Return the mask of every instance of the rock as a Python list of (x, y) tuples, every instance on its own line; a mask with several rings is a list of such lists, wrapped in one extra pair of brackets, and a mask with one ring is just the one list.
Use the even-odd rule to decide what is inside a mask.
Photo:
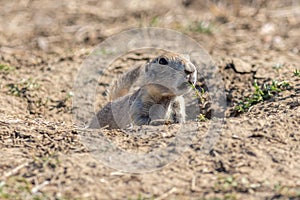
[(275, 33), (276, 29), (275, 25), (272, 23), (267, 23), (263, 25), (260, 30), (260, 34), (263, 35), (270, 35)]
[(48, 51), (49, 43), (47, 39), (48, 38), (42, 37), (38, 37), (37, 40), (37, 44), (40, 49), (44, 51)]
[(239, 73), (251, 73), (252, 71), (252, 66), (251, 64), (246, 62), (242, 60), (237, 58), (233, 58), (232, 61), (234, 70)]
[(254, 76), (254, 78), (258, 79), (269, 78), (273, 79), (276, 78), (276, 74), (274, 70), (270, 67), (265, 67), (261, 66), (260, 68), (259, 66)]

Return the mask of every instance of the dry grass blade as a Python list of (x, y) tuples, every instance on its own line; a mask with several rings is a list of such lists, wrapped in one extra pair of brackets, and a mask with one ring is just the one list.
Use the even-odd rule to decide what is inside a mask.
[(176, 187), (174, 187), (159, 197), (154, 200), (159, 200), (168, 199), (166, 198), (177, 191)]
[(28, 164), (29, 163), (24, 163), (16, 167), (10, 171), (9, 171), (3, 174), (5, 175), (1, 176), (4, 178), (2, 179), (6, 179), (15, 174), (21, 169), (27, 166)]

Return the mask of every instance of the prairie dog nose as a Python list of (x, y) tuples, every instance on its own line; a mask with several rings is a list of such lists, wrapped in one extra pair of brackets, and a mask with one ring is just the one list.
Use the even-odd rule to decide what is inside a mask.
[(185, 65), (185, 67), (184, 72), (188, 75), (193, 74), (191, 73), (195, 72), (195, 66), (193, 64), (189, 63)]
[(186, 78), (190, 84), (194, 84), (196, 83), (196, 79), (197, 73), (196, 75), (196, 70), (195, 66), (191, 63), (187, 63), (189, 64), (185, 65), (185, 67), (184, 71), (187, 76), (186, 77)]

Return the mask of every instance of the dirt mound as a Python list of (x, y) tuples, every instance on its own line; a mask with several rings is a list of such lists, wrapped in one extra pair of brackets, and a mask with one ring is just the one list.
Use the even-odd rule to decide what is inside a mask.
[[(125, 1), (43, 1), (22, 1), (0, 2), (0, 11), (2, 15), (0, 22), (0, 143), (0, 199), (300, 199), (300, 65), (300, 20), (299, 5), (294, 1), (234, 1), (203, 4), (196, 1)], [(203, 102), (200, 100), (201, 115), (197, 122), (189, 120), (190, 125), (199, 127), (197, 131), (193, 130), (194, 136), (184, 152), (168, 165), (148, 173), (132, 174), (118, 171), (96, 160), (90, 148), (83, 143), (80, 130), (74, 122), (72, 105), (73, 85), (82, 63), (92, 51), (93, 47), (111, 35), (130, 28), (151, 26), (175, 29), (188, 35), (194, 39), (207, 50), (214, 60), (223, 79), (226, 95), (226, 120), (221, 120), (222, 128), (218, 133), (216, 142), (208, 152), (202, 152), (207, 142), (207, 132), (214, 120), (204, 80), (199, 80), (197, 89), (203, 89)], [(126, 151), (142, 153), (155, 151), (159, 147), (167, 147), (175, 137), (173, 125), (160, 132), (149, 125), (145, 130), (152, 134), (140, 136), (115, 130), (104, 132), (106, 138)], [(101, 108), (108, 100), (106, 90), (113, 79), (125, 71), (154, 57), (155, 52), (149, 53), (142, 52), (128, 54), (113, 63), (112, 70), (103, 75), (103, 79), (99, 80), (98, 95), (94, 106)]]

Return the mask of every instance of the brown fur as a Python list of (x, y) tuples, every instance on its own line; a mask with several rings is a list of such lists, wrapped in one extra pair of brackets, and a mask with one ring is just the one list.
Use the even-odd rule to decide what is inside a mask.
[[(190, 91), (190, 86), (188, 82), (194, 84), (196, 80), (196, 68), (191, 62), (179, 54), (169, 53), (165, 53), (143, 66), (133, 69), (120, 78), (113, 88), (111, 94), (111, 98), (114, 100), (101, 109), (92, 120), (89, 126), (91, 128), (99, 128), (107, 126), (110, 128), (126, 128), (129, 124), (133, 123), (137, 125), (150, 124), (156, 125), (169, 121), (176, 123), (185, 122), (185, 108), (184, 99), (182, 95)], [(139, 87), (136, 91), (128, 92), (135, 87)]]

